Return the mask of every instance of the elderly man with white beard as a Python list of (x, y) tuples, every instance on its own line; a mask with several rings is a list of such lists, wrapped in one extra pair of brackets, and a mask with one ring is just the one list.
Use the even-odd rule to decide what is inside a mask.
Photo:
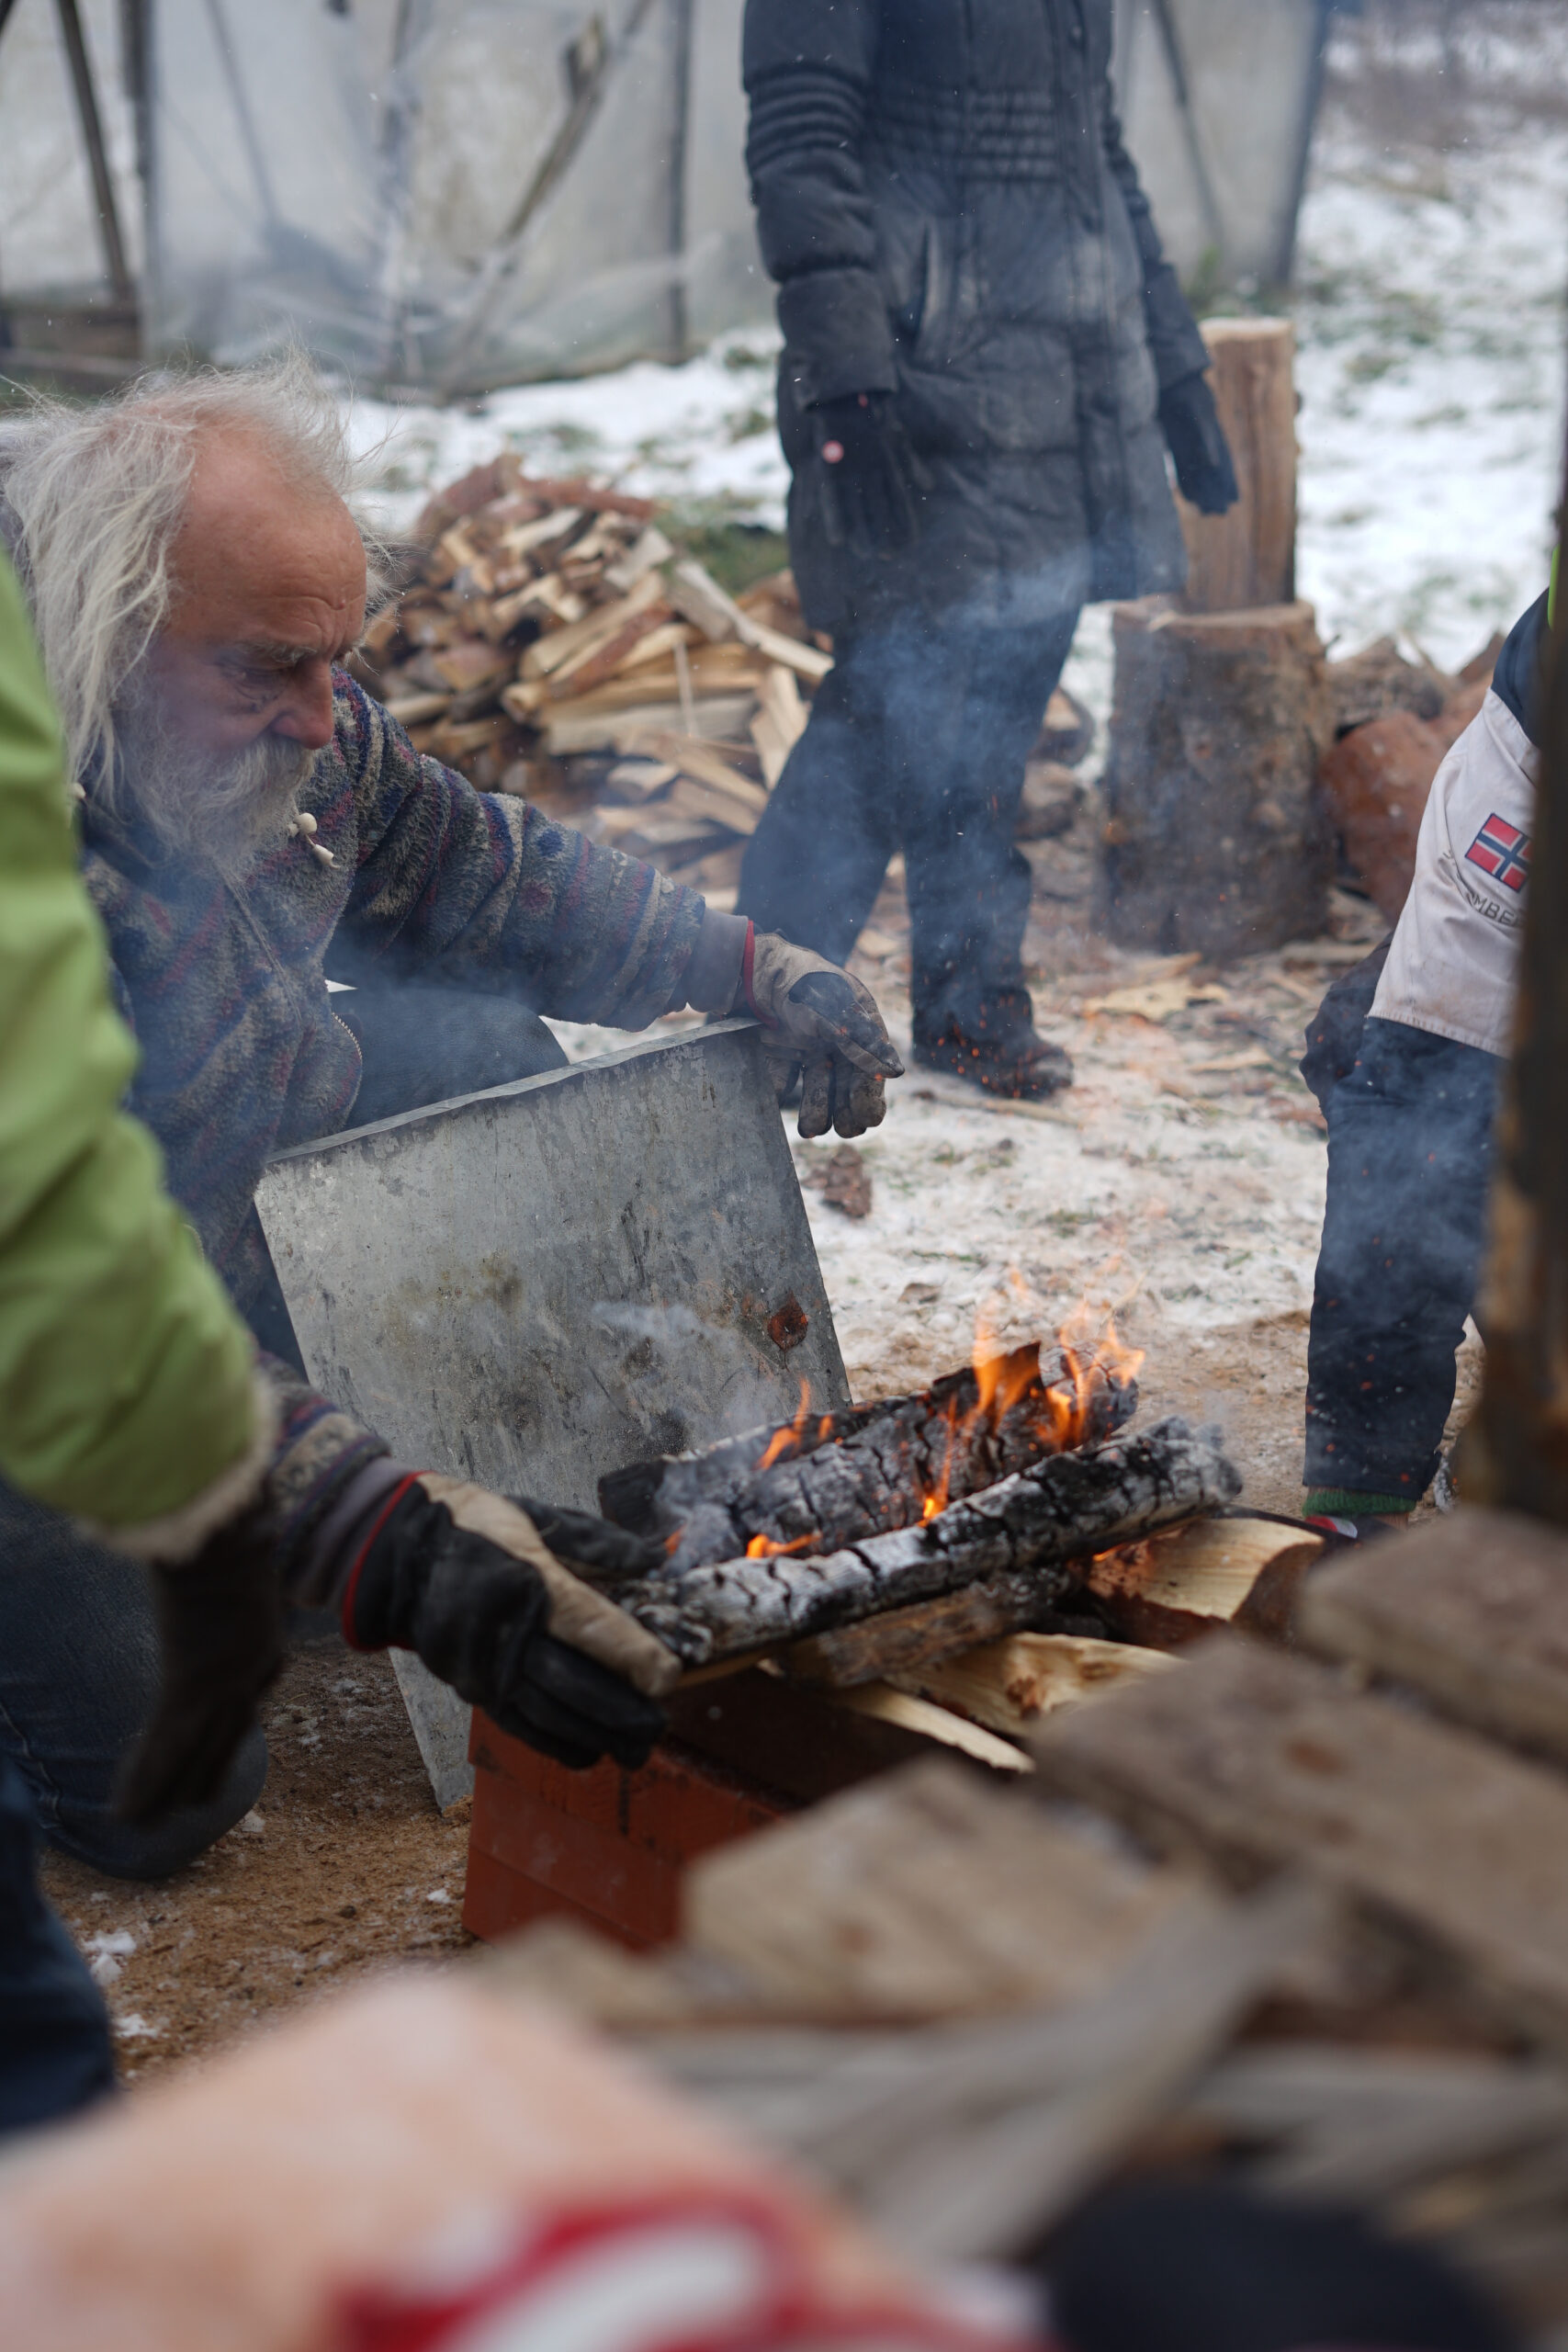
[[(541, 1012), (638, 1029), (673, 1007), (756, 1013), (776, 1060), (804, 1069), (802, 1132), (859, 1133), (883, 1116), (883, 1081), (900, 1066), (869, 993), (823, 959), (720, 913), (654, 871), (426, 760), (341, 666), (365, 625), (367, 546), (343, 499), (351, 478), (338, 413), (295, 358), (247, 374), (152, 379), (86, 413), (44, 404), (0, 435), (0, 522), (28, 593), (79, 785), (85, 878), (107, 932), (117, 992), (142, 1055), (129, 1102), (163, 1145), (170, 1186), (262, 1345), (282, 1412), (258, 1567), (199, 1596), (168, 1579), (152, 1595), (71, 1521), (0, 1487), (0, 1748), (16, 1757), (54, 1842), (119, 1875), (158, 1875), (184, 1862), (254, 1804), (266, 1766), (259, 1732), (233, 1743), (276, 1664), (284, 1601), (333, 1608), (356, 1646), (402, 1645), (523, 1738), (570, 1764), (641, 1760), (658, 1732), (670, 1657), (570, 1569), (646, 1566), (631, 1539), (586, 1516), (513, 1503), (392, 1459), (383, 1441), (309, 1388), (293, 1348), (252, 1194), (272, 1150), (562, 1063)], [(134, 1821), (112, 1802), (117, 1760), (142, 1732)], [(163, 1695), (150, 1736), (157, 1678), (155, 1625), (163, 1635)]]

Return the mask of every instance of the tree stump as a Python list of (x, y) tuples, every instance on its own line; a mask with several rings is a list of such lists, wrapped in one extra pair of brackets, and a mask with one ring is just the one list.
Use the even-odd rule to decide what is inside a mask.
[(1295, 597), (1296, 470), (1296, 398), (1293, 380), (1294, 331), (1290, 321), (1275, 319), (1220, 319), (1203, 322), (1201, 332), (1211, 356), (1210, 381), (1235, 467), (1241, 498), (1224, 516), (1206, 516), (1179, 497), (1178, 503), (1189, 559), (1189, 577), (1182, 603), (1191, 612), (1214, 613), (1288, 604)]
[(1122, 946), (1233, 957), (1318, 934), (1325, 925), (1332, 862), (1331, 831), (1317, 783), (1318, 763), (1333, 737), (1331, 691), (1312, 607), (1303, 602), (1215, 615), (1186, 615), (1158, 598), (1114, 608), (1115, 689), (1106, 774), (1102, 878), (1108, 928)]

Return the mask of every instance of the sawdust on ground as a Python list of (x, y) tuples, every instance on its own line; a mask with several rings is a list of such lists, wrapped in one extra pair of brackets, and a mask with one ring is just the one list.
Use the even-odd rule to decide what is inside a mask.
[[(1294, 1069), (1306, 1021), (1329, 980), (1381, 933), (1366, 902), (1336, 893), (1329, 937), (1221, 969), (1120, 953), (1093, 928), (1094, 796), (1069, 835), (1029, 848), (1037, 887), (1027, 953), (1041, 1026), (1075, 1056), (1077, 1084), (1035, 1111), (985, 1104), (955, 1083), (915, 1069), (894, 1090), (887, 1122), (860, 1148), (872, 1194), (868, 1214), (848, 1216), (815, 1184), (805, 1194), (853, 1388), (859, 1397), (913, 1386), (966, 1359), (979, 1311), (998, 1329), (1052, 1327), (1086, 1298), (1144, 1350), (1142, 1420), (1174, 1411), (1221, 1422), (1254, 1508), (1297, 1510), (1308, 1309), (1326, 1162), (1321, 1121)], [(334, 1640), (298, 1653), (265, 1712), (272, 1766), (258, 1810), (191, 1869), (157, 1886), (118, 1883), (56, 1856), (45, 1863), (47, 1888), (102, 1974), (130, 2082), (204, 2056), (327, 1988), (399, 1959), (446, 1962), (460, 1951), (466, 1823), (437, 1813), (387, 1659), (352, 1655)], [(908, 951), (901, 879), (894, 876), (854, 959), (907, 1042)], [(1473, 1391), (1480, 1350), (1463, 1351), (1460, 1413)], [(803, 1172), (836, 1144), (795, 1146)]]

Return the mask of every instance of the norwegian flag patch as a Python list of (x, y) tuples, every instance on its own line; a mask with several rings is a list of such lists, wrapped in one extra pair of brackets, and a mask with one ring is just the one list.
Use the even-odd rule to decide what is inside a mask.
[(1465, 859), (1516, 893), (1522, 891), (1528, 878), (1531, 850), (1531, 838), (1495, 812), (1486, 818), (1465, 854)]

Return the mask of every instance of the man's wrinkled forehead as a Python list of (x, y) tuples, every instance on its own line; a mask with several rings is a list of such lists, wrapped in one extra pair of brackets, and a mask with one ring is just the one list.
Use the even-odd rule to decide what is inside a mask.
[(198, 449), (183, 521), (171, 548), (172, 601), (166, 634), (231, 649), (257, 650), (272, 659), (343, 654), (355, 641), (363, 625), (367, 570), (362, 541), (345, 505), (332, 492), (292, 480), (271, 450), (255, 437), (224, 434), (209, 436)]

